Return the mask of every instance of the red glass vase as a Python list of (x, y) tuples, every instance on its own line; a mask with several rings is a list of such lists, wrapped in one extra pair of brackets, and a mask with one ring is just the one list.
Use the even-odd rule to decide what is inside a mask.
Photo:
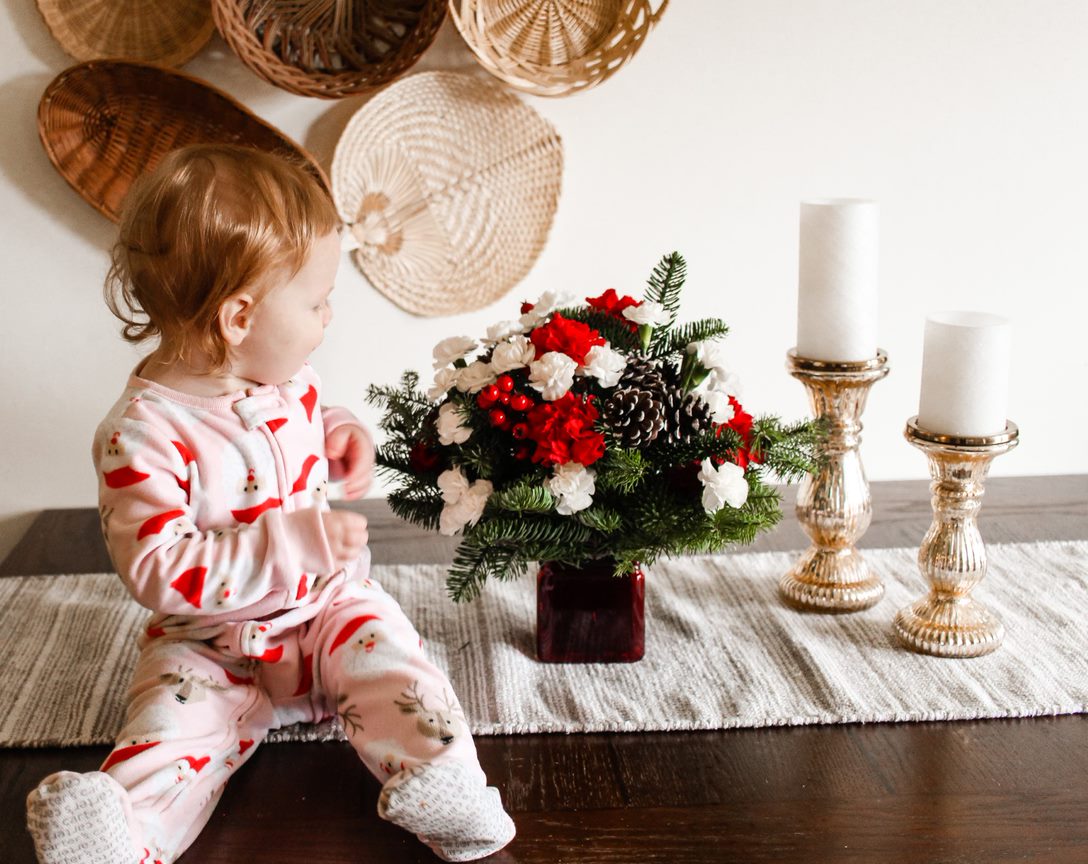
[(598, 559), (578, 567), (552, 562), (541, 563), (537, 579), (537, 656), (540, 661), (563, 663), (618, 663), (639, 661), (644, 655), (645, 585), (643, 571), (636, 565), (634, 570), (622, 576), (614, 576), (615, 562), (611, 559)]

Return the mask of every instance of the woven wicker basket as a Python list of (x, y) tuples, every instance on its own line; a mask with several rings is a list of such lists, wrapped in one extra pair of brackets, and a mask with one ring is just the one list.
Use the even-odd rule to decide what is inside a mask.
[(248, 0), (212, 0), (214, 20), (225, 40), (252, 71), (272, 84), (299, 95), (334, 99), (373, 91), (396, 79), (415, 63), (432, 42), (447, 13), (444, 0)]
[(68, 54), (80, 61), (109, 58), (154, 62), (168, 66), (181, 65), (194, 56), (210, 38), (214, 28), (209, 0), (37, 0), (39, 10), (54, 37)]
[(647, 0), (449, 0), (452, 20), (483, 67), (513, 87), (538, 96), (563, 96), (593, 87), (608, 78), (633, 56), (666, 9), (669, 0), (662, 0), (655, 12)]
[(500, 298), (526, 275), (546, 242), (559, 196), (562, 170), (562, 146), (556, 131), (532, 109), (496, 82), (447, 71), (411, 75), (375, 96), (352, 117), (337, 145), (331, 171), (334, 198), (359, 247), (352, 256), (366, 278), (382, 293), (403, 308), (421, 315), (453, 314), (482, 307)]
[(326, 189), (330, 185), (313, 157), (295, 142), (248, 111), (228, 95), (196, 78), (148, 64), (119, 61), (92, 61), (67, 68), (49, 84), (38, 106), (38, 131), (46, 153), (60, 174), (83, 198), (111, 220), (118, 221), (123, 199), (136, 178), (155, 166), (168, 151), (193, 143), (206, 142), (234, 143), (303, 158)]

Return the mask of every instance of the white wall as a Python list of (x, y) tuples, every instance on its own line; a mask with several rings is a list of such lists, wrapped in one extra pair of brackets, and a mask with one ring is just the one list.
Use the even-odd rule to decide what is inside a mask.
[[(813, 196), (869, 196), (881, 202), (881, 343), (890, 356), (892, 375), (873, 389), (865, 419), (864, 460), (871, 479), (924, 478), (926, 461), (902, 439), (903, 421), (917, 409), (924, 314), (940, 308), (978, 308), (1013, 318), (1015, 350), (1009, 414), (1023, 430), (1020, 449), (995, 463), (993, 474), (1088, 473), (1085, 348), (1088, 201), (1088, 4), (1075, 0), (676, 0), (634, 62), (601, 87), (570, 99), (529, 101), (561, 131), (567, 161), (562, 197), (548, 246), (525, 282), (489, 309), (448, 319), (418, 319), (389, 304), (346, 261), (334, 296), (337, 318), (314, 362), (326, 381), (327, 398), (375, 419), (362, 400), (367, 383), (394, 381), (404, 367), (429, 368), (429, 348), (446, 334), (475, 334), (549, 287), (595, 294), (610, 286), (636, 295), (660, 254), (677, 248), (690, 262), (685, 316), (721, 315), (734, 327), (728, 343), (751, 410), (796, 417), (807, 410), (802, 387), (784, 372), (784, 353), (794, 343), (798, 201)], [(6, 0), (0, 15), (0, 238), (3, 245), (1, 330), (3, 443), (0, 449), (0, 554), (5, 554), (35, 509), (94, 505), (95, 482), (88, 455), (91, 434), (136, 360), (101, 301), (100, 286), (113, 227), (70, 190), (49, 164), (36, 138), (36, 104), (47, 83), (69, 63), (28, 0)], [(216, 38), (184, 70), (211, 81), (304, 144), (328, 167), (337, 136), (362, 99), (333, 103), (294, 96), (259, 81)], [(472, 67), (474, 62), (449, 24), (418, 68)]]

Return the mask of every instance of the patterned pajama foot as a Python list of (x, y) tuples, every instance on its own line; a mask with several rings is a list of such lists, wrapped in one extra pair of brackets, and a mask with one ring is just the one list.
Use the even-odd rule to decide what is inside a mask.
[(484, 785), (477, 775), (458, 762), (428, 764), (406, 771), (390, 780), (383, 789), (378, 802), (378, 816), (414, 833), (443, 860), (455, 862), (476, 860), (495, 853), (511, 842), (515, 834), (515, 825), (502, 806), (498, 789)]
[(126, 792), (113, 778), (101, 772), (82, 774), (65, 771), (46, 777), (27, 797), (27, 824), (34, 841), (39, 861), (43, 864), (135, 864), (139, 856), (129, 832), (125, 811)]

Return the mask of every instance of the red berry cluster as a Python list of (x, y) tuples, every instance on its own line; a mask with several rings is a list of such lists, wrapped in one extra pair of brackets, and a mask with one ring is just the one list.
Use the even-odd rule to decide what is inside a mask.
[(477, 405), (488, 412), (489, 422), (493, 427), (510, 431), (515, 439), (522, 440), (528, 435), (528, 427), (524, 420), (516, 420), (515, 414), (524, 414), (536, 404), (533, 400), (523, 393), (514, 390), (515, 382), (511, 376), (505, 374), (498, 377), (496, 383), (484, 387), (477, 395)]

